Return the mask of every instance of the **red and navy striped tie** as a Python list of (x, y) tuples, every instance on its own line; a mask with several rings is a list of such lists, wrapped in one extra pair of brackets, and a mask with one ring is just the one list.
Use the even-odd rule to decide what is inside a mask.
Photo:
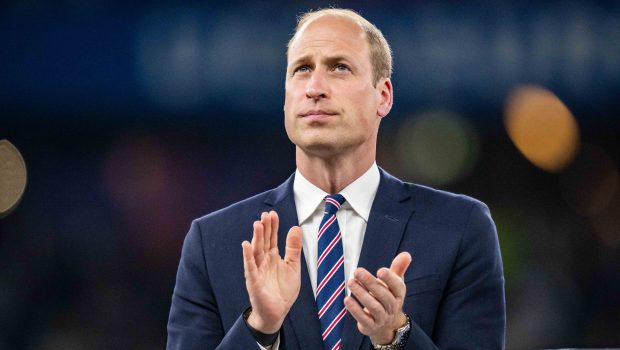
[(345, 288), (343, 248), (341, 234), (336, 215), (341, 205), (345, 202), (345, 198), (339, 194), (325, 196), (325, 212), (319, 228), (318, 237), (317, 284), (316, 299), (324, 346), (324, 350), (335, 350), (340, 348), (342, 332), (346, 310), (344, 306)]

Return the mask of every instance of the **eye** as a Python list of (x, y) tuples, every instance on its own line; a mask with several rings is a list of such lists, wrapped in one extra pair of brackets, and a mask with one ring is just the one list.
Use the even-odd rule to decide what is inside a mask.
[(298, 67), (293, 71), (294, 75), (296, 73), (305, 73), (310, 71), (310, 70), (309, 66), (305, 65), (303, 65)]
[(350, 68), (345, 64), (340, 63), (340, 64), (335, 65), (334, 70), (338, 72), (346, 72), (350, 71)]

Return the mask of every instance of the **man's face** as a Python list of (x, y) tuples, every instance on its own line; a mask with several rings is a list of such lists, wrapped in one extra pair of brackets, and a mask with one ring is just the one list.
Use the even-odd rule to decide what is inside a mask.
[(326, 15), (312, 21), (299, 32), (289, 47), (284, 110), (285, 114), (285, 127), (290, 140), (308, 154), (326, 157), (342, 155), (351, 152), (375, 152), (377, 133), (381, 117), (387, 114), (391, 106), (391, 84), (388, 79), (382, 79), (374, 86), (372, 80), (372, 66), (370, 60), (370, 50), (365, 33), (357, 24), (349, 19)]

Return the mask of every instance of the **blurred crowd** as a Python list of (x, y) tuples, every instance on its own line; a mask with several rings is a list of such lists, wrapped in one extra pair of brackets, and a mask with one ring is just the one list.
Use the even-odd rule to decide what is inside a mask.
[[(182, 243), (192, 219), (278, 185), (295, 170), (294, 147), (285, 136), (282, 109), (285, 62), (284, 47), (298, 13), (325, 3), (192, 3), (182, 6), (167, 2), (133, 6), (95, 2), (54, 5), (31, 1), (11, 3), (0, 17), (0, 48), (0, 139), (7, 139), (20, 150), (28, 169), (27, 189), (19, 205), (0, 221), (0, 349), (160, 349), (165, 346), (167, 317)], [(383, 29), (395, 53), (395, 108), (383, 122), (379, 136), (378, 165), (403, 179), (473, 196), (488, 204), (497, 225), (506, 275), (507, 349), (620, 346), (620, 140), (620, 45), (620, 6), (611, 2), (541, 3), (530, 8), (510, 1), (493, 4), (436, 2), (339, 3), (358, 10)], [(275, 10), (282, 23), (271, 22)]]

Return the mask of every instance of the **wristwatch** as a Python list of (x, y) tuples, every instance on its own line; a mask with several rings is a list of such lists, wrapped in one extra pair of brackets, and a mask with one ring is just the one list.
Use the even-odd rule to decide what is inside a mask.
[(377, 344), (372, 344), (375, 350), (399, 350), (404, 349), (405, 344), (406, 344), (410, 334), (411, 326), (411, 321), (408, 315), (405, 315), (407, 320), (405, 325), (401, 327), (396, 330), (396, 335), (394, 341), (390, 344), (383, 345)]

